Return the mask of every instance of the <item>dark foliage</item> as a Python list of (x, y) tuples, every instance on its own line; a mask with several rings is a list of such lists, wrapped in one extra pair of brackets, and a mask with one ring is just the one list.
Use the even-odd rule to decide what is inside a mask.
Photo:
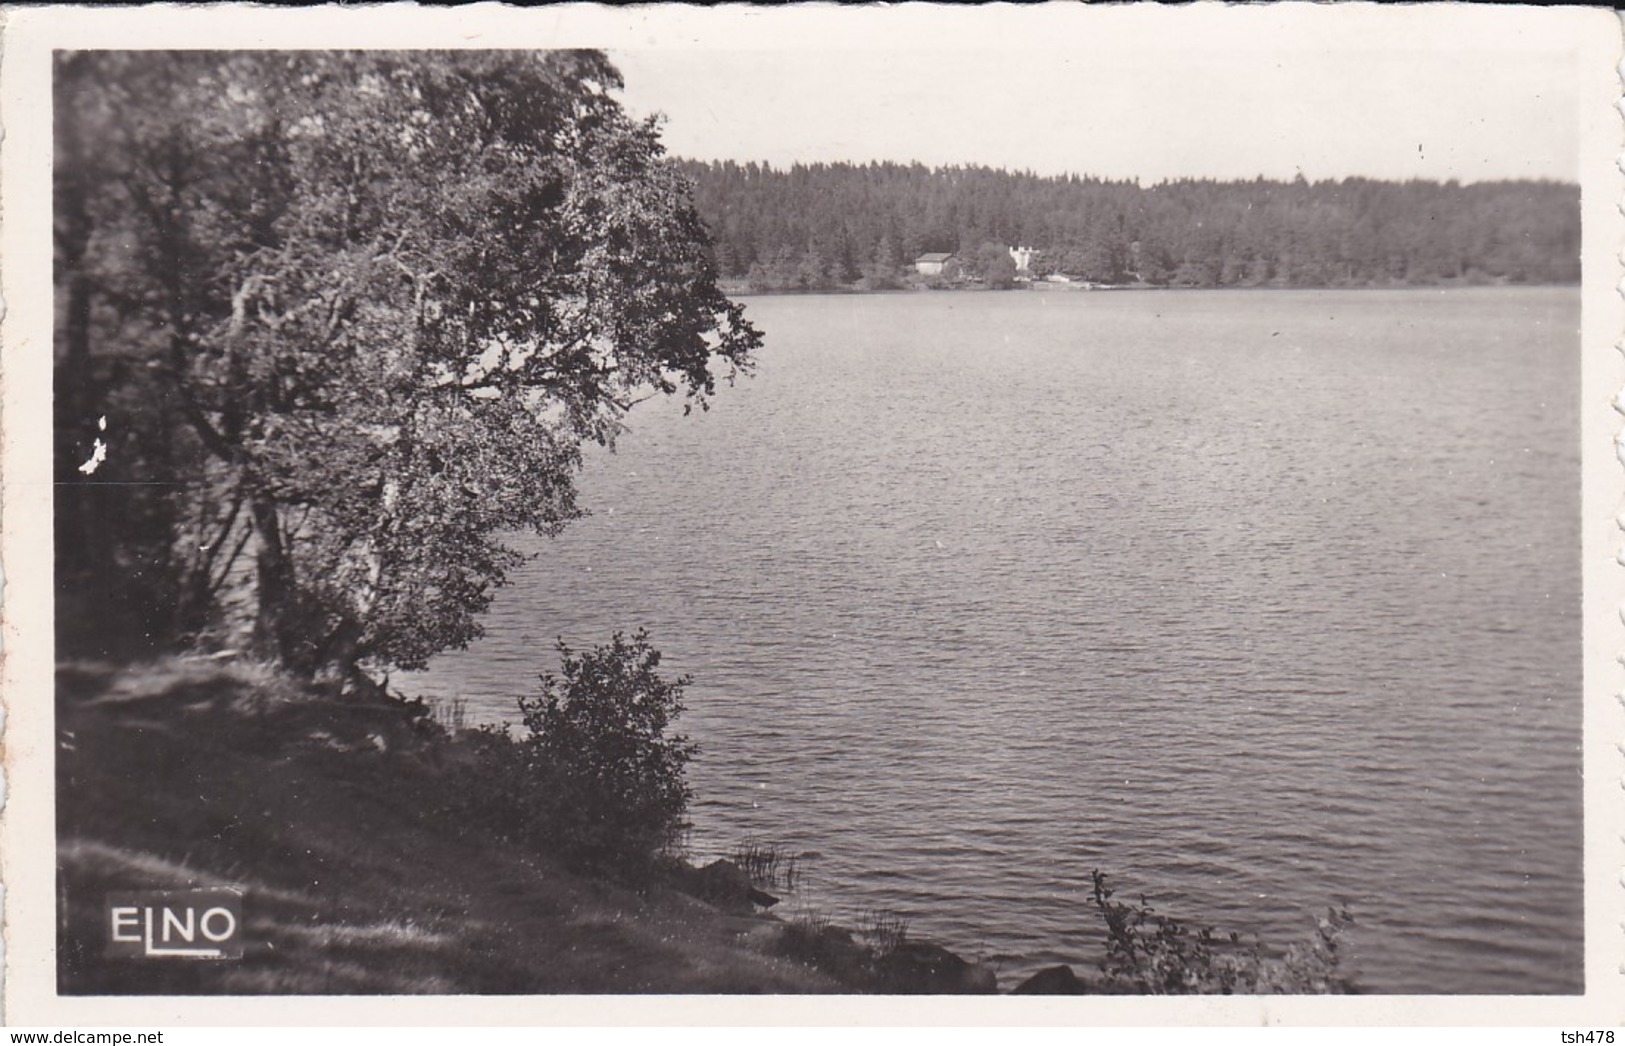
[(683, 169), (696, 183), (696, 206), (713, 232), (720, 275), (764, 289), (880, 288), (896, 284), (914, 258), (926, 251), (957, 252), (969, 275), (1003, 281), (1004, 273), (981, 271), (1004, 261), (979, 249), (984, 243), (1039, 248), (1037, 275), (1060, 272), (1091, 281), (1201, 287), (1410, 285), (1449, 282), (1573, 283), (1579, 276), (1580, 215), (1578, 186), (1554, 182), (1385, 182), (1359, 178), (1317, 182), (1183, 180), (1148, 186), (1076, 176), (1050, 177), (978, 167), (930, 168), (892, 163), (795, 165), (784, 171), (754, 163), (684, 161)]
[[(64, 646), (106, 654), (104, 636), (146, 633), (153, 645), (247, 646), (303, 675), (353, 680), (354, 668), (414, 667), (479, 635), (478, 616), (519, 558), (501, 536), (522, 529), (549, 535), (579, 516), (573, 484), (583, 442), (611, 443), (633, 403), (650, 395), (683, 394), (702, 407), (721, 380), (749, 367), (759, 336), (717, 288), (709, 243), (681, 175), (665, 157), (653, 122), (630, 119), (611, 95), (620, 75), (598, 52), (108, 52), (58, 52), (55, 67), (56, 390), (58, 571)], [(81, 472), (97, 440), (105, 444), (105, 464)]]

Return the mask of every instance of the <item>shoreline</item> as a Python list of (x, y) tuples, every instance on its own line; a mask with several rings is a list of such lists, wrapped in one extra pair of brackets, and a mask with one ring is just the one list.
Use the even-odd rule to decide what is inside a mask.
[[(490, 994), (1032, 994), (1339, 993), (1359, 990), (1338, 968), (1337, 937), (1350, 915), (1330, 911), (1314, 937), (1279, 954), (1118, 900), (1097, 871), (1094, 899), (1109, 932), (1098, 968), (1060, 964), (1025, 969), (1002, 983), (996, 967), (967, 959), (932, 939), (912, 937), (901, 918), (876, 912), (855, 929), (806, 912), (790, 920), (773, 915), (778, 885), (794, 890), (794, 869), (777, 878), (778, 854), (745, 842), (729, 857), (698, 867), (684, 855), (666, 855), (634, 868), (583, 867), (543, 838), (526, 843), (492, 829), (488, 810), (465, 799), (484, 771), (481, 730), (444, 727), (418, 702), (374, 695), (342, 697), (290, 679), (269, 666), (224, 655), (163, 657), (144, 662), (64, 662), (57, 668), (58, 936), (57, 992), (64, 995)], [(198, 889), (237, 891), (241, 908), (240, 959), (180, 963), (131, 953), (109, 938), (108, 914), (117, 898)]]
[(728, 286), (725, 290), (729, 297), (742, 298), (765, 297), (814, 297), (911, 295), (923, 293), (945, 294), (1074, 293), (1103, 294), (1175, 292), (1231, 292), (1388, 291), (1523, 290), (1560, 289), (1580, 291), (1578, 283), (1505, 283), (1460, 281), (1456, 282), (1322, 285), (1280, 285), (1182, 286), (1149, 284), (1084, 286), (1079, 284), (1053, 284), (1034, 281), (1009, 288), (1001, 289), (980, 286), (934, 287), (917, 285), (897, 288), (869, 289), (854, 287), (753, 289)]

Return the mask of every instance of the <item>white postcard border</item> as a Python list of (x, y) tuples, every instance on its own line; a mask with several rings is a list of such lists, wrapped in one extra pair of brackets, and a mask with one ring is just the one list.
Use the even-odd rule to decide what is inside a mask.
[[(0, 839), (5, 887), (5, 1020), (12, 1025), (269, 1026), (772, 1024), (1026, 1025), (1030, 1024), (1621, 1025), (1625, 1017), (1625, 669), (1625, 480), (1621, 419), (1613, 406), (1625, 374), (1616, 346), (1625, 334), (1621, 154), (1619, 20), (1604, 9), (1299, 4), (1274, 6), (953, 8), (916, 5), (854, 9), (819, 4), (786, 9), (573, 6), (524, 10), (488, 5), (443, 10), (397, 6), (304, 10), (241, 7), (47, 8), (8, 10), (3, 27), (0, 263), (7, 309), (3, 327), (3, 521), (6, 810)], [(1573, 997), (989, 998), (436, 997), (86, 998), (55, 995), (54, 794), (51, 776), (53, 673), (50, 426), (51, 394), (50, 50), (57, 48), (549, 47), (553, 46), (878, 48), (904, 30), (919, 47), (1052, 46), (1072, 32), (1119, 32), (1126, 46), (1183, 32), (1202, 45), (1245, 55), (1262, 34), (1299, 33), (1307, 43), (1329, 46), (1356, 21), (1421, 50), (1458, 46), (1464, 33), (1538, 35), (1572, 42), (1581, 101), (1584, 250), (1582, 383), (1585, 733), (1586, 995)]]

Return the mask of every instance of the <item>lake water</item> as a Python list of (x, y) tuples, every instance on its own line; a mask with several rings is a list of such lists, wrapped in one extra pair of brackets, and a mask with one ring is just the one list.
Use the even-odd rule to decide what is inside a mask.
[(704, 748), (692, 771), (695, 856), (708, 859), (751, 837), (812, 854), (792, 905), (852, 923), (872, 909), (906, 917), (912, 933), (998, 963), (1004, 988), (1043, 964), (1095, 962), (1100, 930), (1087, 893), (1093, 867), (1173, 916), (1255, 934), (1275, 948), (1305, 939), (1325, 905), (1351, 905), (1353, 968), (1369, 991), (1412, 993), (1570, 992), (1581, 989), (1580, 608), (1577, 290), (1459, 290), (945, 294), (749, 298), (748, 314), (767, 335), (758, 373), (691, 418), (661, 403), (639, 407), (616, 455), (594, 455), (580, 483), (592, 516), (551, 542), (498, 598), (477, 647), (441, 658), (406, 689), (468, 699), (476, 718), (512, 717), (513, 697), (555, 664), (554, 637), (583, 647), (644, 625), (673, 671), (695, 676), (682, 725)]

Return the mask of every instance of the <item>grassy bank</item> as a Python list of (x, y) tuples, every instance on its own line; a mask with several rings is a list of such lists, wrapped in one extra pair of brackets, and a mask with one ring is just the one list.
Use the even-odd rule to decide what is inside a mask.
[[(784, 923), (706, 902), (667, 883), (626, 884), (572, 873), (547, 854), (459, 830), (447, 821), (444, 784), (465, 754), (465, 744), (413, 723), (393, 705), (337, 702), (306, 690), (260, 666), (168, 659), (132, 667), (74, 663), (58, 670), (58, 805), (61, 989), (65, 994), (444, 993), (746, 993), (851, 991), (813, 968), (777, 954)], [(107, 959), (106, 896), (115, 891), (183, 888), (202, 884), (243, 888), (246, 953), (237, 963)]]

